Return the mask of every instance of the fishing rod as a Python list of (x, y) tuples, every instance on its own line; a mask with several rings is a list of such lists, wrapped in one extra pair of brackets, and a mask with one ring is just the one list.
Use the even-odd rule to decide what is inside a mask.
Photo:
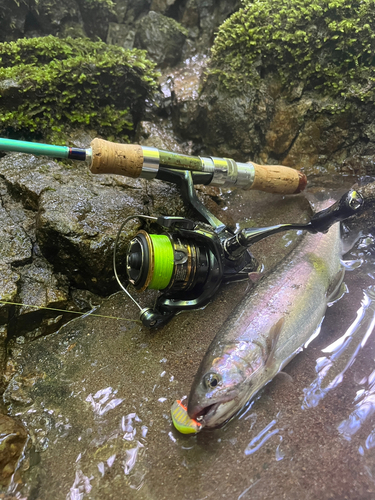
[(221, 187), (237, 187), (245, 189), (253, 189), (275, 193), (288, 194), (298, 193), (306, 187), (307, 180), (304, 174), (294, 169), (283, 166), (264, 166), (253, 163), (240, 163), (228, 158), (191, 156), (138, 145), (120, 144), (97, 138), (92, 141), (90, 147), (86, 149), (37, 143), (0, 138), (0, 151), (13, 151), (89, 162), (91, 172), (95, 174), (116, 174), (136, 178), (169, 180), (168, 173), (173, 169), (192, 172), (194, 184), (202, 184)]
[[(180, 188), (183, 199), (199, 213), (204, 222), (193, 221), (182, 217), (170, 216), (153, 217), (140, 214), (127, 217), (120, 226), (114, 245), (113, 266), (116, 279), (122, 289), (140, 309), (140, 319), (145, 326), (153, 328), (165, 325), (177, 312), (204, 307), (213, 297), (222, 283), (233, 282), (248, 279), (248, 274), (258, 269), (258, 263), (248, 250), (253, 243), (278, 232), (292, 229), (313, 232), (325, 232), (334, 223), (355, 214), (363, 206), (363, 199), (356, 191), (350, 191), (331, 207), (318, 213), (306, 224), (284, 224), (263, 228), (248, 228), (235, 233), (206, 208), (197, 197), (194, 185), (200, 184), (224, 187), (239, 187), (245, 189), (256, 189), (273, 193), (292, 194), (300, 192), (305, 188), (307, 180), (304, 174), (288, 167), (280, 166), (264, 166), (253, 163), (240, 163), (227, 158), (189, 156), (138, 145), (118, 144), (100, 139), (93, 139), (90, 148), (83, 149), (0, 139), (0, 150), (24, 152), (39, 155), (88, 161), (93, 174), (113, 173), (135, 178), (158, 179), (174, 183)], [(128, 245), (125, 262), (128, 281), (139, 292), (150, 289), (162, 291), (153, 307), (142, 308), (120, 280), (117, 273), (116, 253), (120, 236), (128, 221), (138, 219), (146, 225), (152, 226), (152, 230), (141, 229)]]

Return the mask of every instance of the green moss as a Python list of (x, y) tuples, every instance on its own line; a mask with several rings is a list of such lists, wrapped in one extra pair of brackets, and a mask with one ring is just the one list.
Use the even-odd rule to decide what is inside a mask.
[(107, 7), (110, 12), (114, 12), (115, 4), (112, 0), (84, 0), (85, 7), (86, 6), (90, 8)]
[(115, 136), (125, 140), (142, 113), (146, 100), (151, 98), (156, 87), (158, 74), (154, 70), (154, 64), (147, 59), (144, 51), (134, 49), (130, 51), (117, 46), (109, 46), (102, 42), (93, 42), (87, 39), (59, 39), (51, 36), (41, 38), (23, 39), (13, 42), (0, 44), (0, 133), (4, 135), (8, 134), (40, 137), (51, 141), (63, 136), (67, 126), (82, 126), (95, 130), (104, 137)]
[(186, 28), (175, 20), (173, 18), (165, 17), (164, 22), (161, 26), (161, 31), (169, 34), (175, 32), (179, 32), (183, 34), (183, 35), (187, 37), (188, 35), (188, 29)]
[(292, 87), (300, 82), (304, 83), (306, 89), (320, 89), (323, 93), (341, 97), (345, 99), (374, 100), (375, 65), (375, 5), (374, 0), (293, 0), (243, 0), (243, 7), (229, 18), (221, 27), (214, 44), (211, 73), (216, 74), (227, 89), (237, 92), (247, 85), (258, 85), (261, 79), (266, 79), (269, 75), (277, 73), (285, 86)]

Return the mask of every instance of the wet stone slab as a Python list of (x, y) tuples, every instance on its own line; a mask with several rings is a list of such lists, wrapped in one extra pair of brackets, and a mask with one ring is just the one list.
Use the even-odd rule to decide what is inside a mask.
[[(230, 422), (222, 428), (192, 436), (182, 436), (171, 425), (170, 410), (173, 401), (187, 395), (199, 364), (211, 340), (232, 309), (248, 291), (250, 286), (247, 282), (224, 286), (213, 301), (205, 309), (176, 316), (165, 328), (151, 332), (134, 322), (89, 316), (72, 321), (52, 335), (36, 340), (19, 351), (17, 369), (4, 395), (9, 414), (21, 420), (31, 434), (32, 446), (27, 455), (21, 484), (15, 488), (24, 497), (46, 499), (143, 499), (162, 500), (177, 496), (183, 499), (213, 498), (218, 495), (228, 499), (300, 499), (327, 498), (372, 499), (374, 494), (374, 407), (372, 401), (375, 344), (371, 334), (375, 307), (371, 299), (367, 303), (364, 290), (373, 284), (374, 263), (368, 249), (371, 242), (362, 240), (350, 259), (355, 270), (347, 273), (346, 282), (349, 292), (329, 310), (320, 335), (287, 366), (285, 375), (279, 376), (272, 382)], [(228, 210), (240, 214), (244, 225), (251, 226), (296, 220), (307, 216), (306, 204), (302, 197), (283, 198), (256, 193), (232, 194), (226, 198)], [(266, 269), (270, 269), (299, 241), (288, 232), (253, 246), (254, 254), (265, 262)], [(105, 300), (96, 313), (125, 318), (137, 318), (137, 308), (120, 292)], [(362, 319), (358, 324), (359, 310)]]
[[(88, 499), (167, 499), (175, 495), (185, 499), (211, 497), (219, 492), (222, 498), (277, 499), (287, 492), (290, 499), (329, 498), (372, 499), (375, 491), (372, 478), (374, 471), (372, 379), (375, 344), (367, 329), (374, 317), (374, 306), (364, 309), (364, 322), (352, 337), (353, 346), (346, 359), (340, 358), (340, 349), (334, 346), (356, 320), (364, 296), (362, 289), (373, 282), (367, 273), (356, 271), (348, 276), (349, 293), (329, 310), (320, 336), (288, 365), (286, 372), (270, 383), (253, 403), (249, 404), (229, 423), (221, 429), (202, 432), (196, 436), (183, 436), (173, 429), (169, 412), (172, 401), (187, 394), (201, 358), (211, 339), (232, 307), (246, 292), (246, 285), (227, 286), (205, 310), (178, 316), (164, 329), (151, 333), (133, 323), (90, 317), (73, 321), (51, 336), (35, 341), (22, 356), (19, 372), (13, 378), (4, 396), (11, 415), (21, 419), (30, 432), (37, 461), (23, 475), (22, 494), (31, 499), (38, 491), (38, 498), (74, 499), (79, 495)], [(120, 293), (107, 300), (100, 310), (101, 314), (120, 315), (126, 310), (128, 315), (135, 317), (137, 312)], [(331, 361), (329, 378), (320, 369), (322, 356)], [(341, 373), (345, 381), (328, 386)], [(349, 360), (357, 348), (357, 356), (352, 367)], [(367, 336), (366, 350), (359, 348)], [(335, 357), (340, 361), (335, 370)]]
[(0, 261), (9, 264), (21, 264), (26, 262), (31, 259), (32, 249), (32, 242), (24, 230), (17, 224), (13, 220), (5, 209), (0, 205)]

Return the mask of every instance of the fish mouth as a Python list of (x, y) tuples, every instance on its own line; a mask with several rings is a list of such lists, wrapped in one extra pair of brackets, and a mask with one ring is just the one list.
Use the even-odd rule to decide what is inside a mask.
[(196, 413), (195, 413), (193, 418), (196, 420), (206, 428), (215, 428), (220, 426), (223, 424), (233, 416), (237, 410), (237, 404), (235, 400), (231, 399), (230, 400), (218, 402), (206, 406)]

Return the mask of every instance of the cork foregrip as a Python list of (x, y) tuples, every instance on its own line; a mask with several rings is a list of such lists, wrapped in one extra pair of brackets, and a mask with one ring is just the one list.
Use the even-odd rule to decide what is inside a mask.
[(96, 138), (91, 142), (92, 154), (92, 163), (90, 169), (93, 174), (106, 174), (110, 173), (134, 178), (138, 178), (141, 174), (143, 163), (143, 154), (142, 147), (138, 145), (118, 144), (100, 139)]
[(249, 189), (253, 189), (272, 193), (289, 194), (299, 193), (301, 191), (305, 188), (307, 181), (306, 176), (302, 173), (292, 168), (283, 166), (276, 165), (264, 166), (253, 163), (255, 174), (253, 183)]

